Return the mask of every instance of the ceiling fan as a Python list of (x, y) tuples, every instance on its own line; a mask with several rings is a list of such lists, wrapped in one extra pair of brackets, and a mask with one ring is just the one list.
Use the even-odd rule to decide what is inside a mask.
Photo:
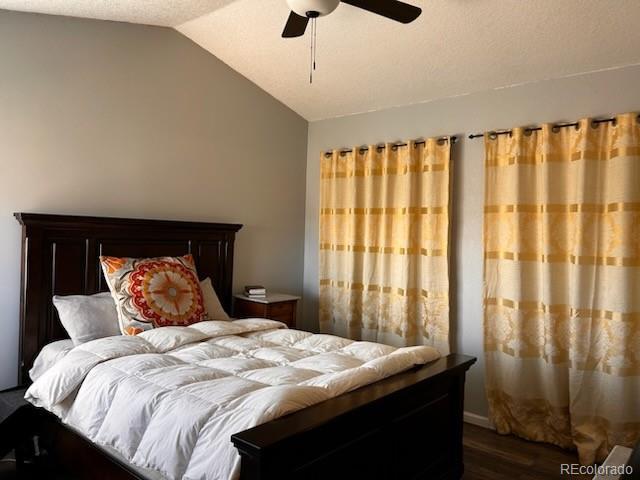
[[(286, 24), (282, 34), (282, 38), (288, 38), (303, 36), (310, 20), (330, 14), (339, 6), (341, 0), (287, 0), (288, 5), (292, 10)], [(415, 20), (422, 12), (421, 8), (396, 0), (342, 0), (342, 2), (390, 19), (399, 22), (407, 24)]]

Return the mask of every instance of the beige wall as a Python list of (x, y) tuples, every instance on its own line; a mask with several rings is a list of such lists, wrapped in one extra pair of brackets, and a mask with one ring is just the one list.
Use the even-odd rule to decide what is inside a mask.
[(547, 121), (572, 120), (584, 116), (640, 110), (640, 67), (636, 66), (569, 78), (525, 85), (427, 103), (311, 123), (309, 130), (307, 175), (306, 232), (304, 286), (304, 315), (307, 328), (317, 327), (318, 259), (318, 221), (319, 153), (325, 149), (446, 134), (458, 134), (463, 140), (454, 147), (454, 186), (453, 199), (452, 318), (457, 351), (479, 357), (479, 363), (471, 370), (467, 383), (466, 410), (481, 415), (486, 415), (482, 353), (482, 240), (483, 188), (483, 139), (467, 140), (462, 134)]
[(0, 389), (15, 385), (17, 372), (20, 230), (11, 213), (19, 211), (231, 222), (244, 223), (237, 240), (235, 278), (236, 288), (248, 283), (263, 283), (274, 290), (299, 294), (303, 270), (304, 188), (307, 122), (237, 73), (175, 31), (162, 28), (0, 11)]

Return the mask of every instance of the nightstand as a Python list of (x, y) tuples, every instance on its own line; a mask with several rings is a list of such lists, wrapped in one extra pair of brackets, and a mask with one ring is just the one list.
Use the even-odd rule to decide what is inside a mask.
[(234, 316), (238, 318), (265, 318), (280, 321), (286, 324), (291, 328), (295, 328), (296, 324), (296, 318), (297, 302), (300, 297), (285, 294), (273, 293), (263, 298), (250, 298), (242, 294), (235, 295)]

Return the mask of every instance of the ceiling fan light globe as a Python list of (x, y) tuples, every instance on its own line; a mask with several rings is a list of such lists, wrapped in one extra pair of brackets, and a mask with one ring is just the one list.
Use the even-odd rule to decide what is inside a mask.
[(288, 5), (292, 11), (301, 16), (306, 17), (308, 12), (317, 12), (319, 16), (324, 16), (329, 14), (335, 10), (338, 6), (341, 0), (287, 0)]

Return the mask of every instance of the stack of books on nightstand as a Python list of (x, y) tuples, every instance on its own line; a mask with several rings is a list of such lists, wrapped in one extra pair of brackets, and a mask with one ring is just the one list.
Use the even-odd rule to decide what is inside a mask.
[(245, 290), (244, 293), (246, 297), (251, 298), (265, 298), (266, 296), (266, 289), (264, 286), (256, 285), (252, 285), (250, 286), (245, 286)]

